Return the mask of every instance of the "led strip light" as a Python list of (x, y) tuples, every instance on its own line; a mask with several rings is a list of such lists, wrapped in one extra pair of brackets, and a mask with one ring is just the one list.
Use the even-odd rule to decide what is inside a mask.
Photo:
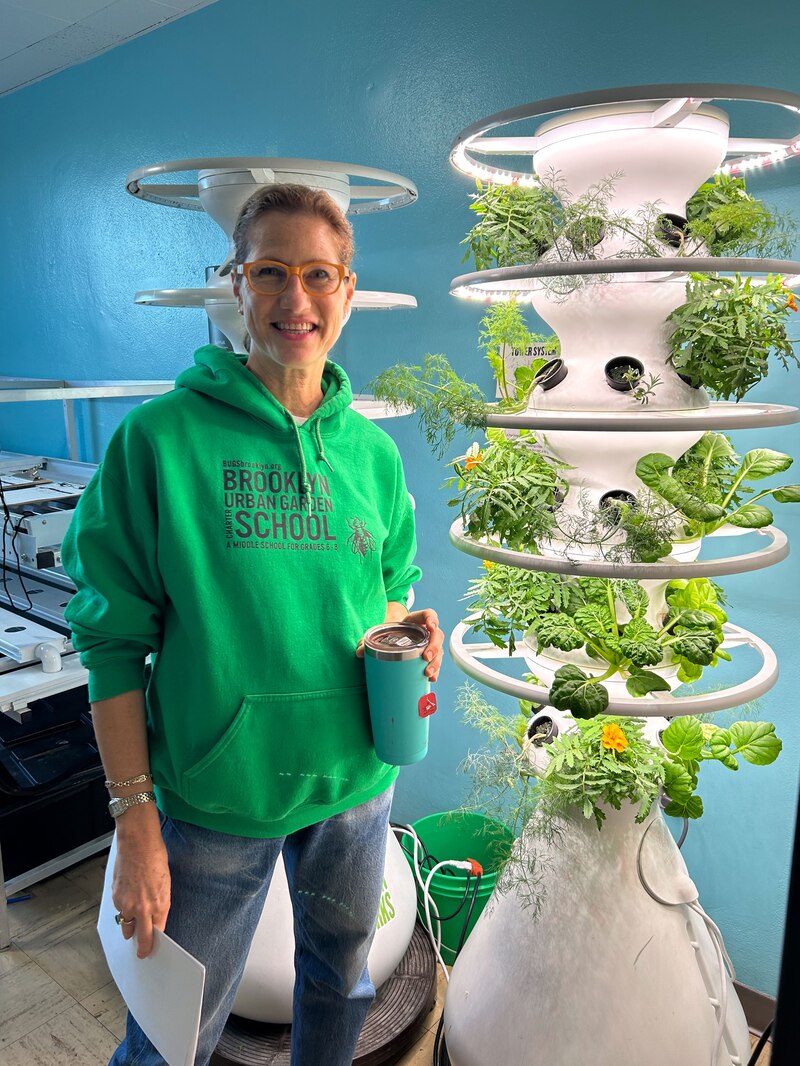
[[(544, 118), (552, 114), (600, 105), (664, 100), (665, 104), (653, 113), (653, 125), (676, 126), (703, 104), (718, 100), (734, 100), (778, 106), (800, 115), (800, 95), (770, 88), (724, 84), (688, 83), (647, 85), (575, 94), (545, 99), (503, 111), (466, 127), (454, 141), (450, 154), (451, 164), (462, 173), (485, 182), (508, 185), (536, 186), (539, 180), (534, 174), (491, 166), (474, 159), (473, 152), (497, 155), (534, 155), (539, 145), (536, 137), (485, 137), (489, 131), (519, 121)], [(800, 156), (800, 129), (786, 140), (768, 140), (764, 138), (733, 138), (729, 140), (728, 154), (743, 153), (720, 167), (718, 172), (734, 175), (768, 166)], [(745, 154), (758, 146), (762, 150), (752, 154)]]
[[(530, 301), (537, 279), (573, 276), (638, 273), (653, 273), (665, 275), (663, 279), (647, 279), (653, 283), (694, 272), (704, 272), (718, 274), (735, 273), (754, 274), (781, 274), (786, 288), (792, 288), (800, 284), (800, 261), (777, 259), (761, 259), (746, 257), (646, 257), (622, 259), (610, 257), (606, 259), (540, 261), (536, 264), (488, 269), (458, 276), (451, 281), (450, 294), (460, 298), (492, 302), (513, 299), (521, 303)], [(507, 283), (523, 281), (530, 282), (517, 289)]]
[(713, 577), (755, 571), (778, 563), (789, 555), (788, 539), (785, 533), (771, 525), (749, 531), (769, 538), (769, 543), (755, 551), (707, 560), (683, 560), (666, 558), (652, 563), (617, 562), (602, 558), (583, 557), (573, 552), (566, 546), (562, 555), (537, 555), (506, 548), (464, 535), (462, 522), (458, 519), (450, 526), (449, 541), (459, 550), (474, 557), (507, 566), (536, 571), (568, 574), (580, 577), (627, 578), (635, 580), (669, 580), (686, 577)]

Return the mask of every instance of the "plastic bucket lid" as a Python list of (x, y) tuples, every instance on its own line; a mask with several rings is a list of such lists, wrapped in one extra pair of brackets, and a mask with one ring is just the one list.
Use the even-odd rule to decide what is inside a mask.
[[(506, 826), (477, 812), (454, 811), (434, 814), (413, 822), (412, 826), (430, 858), (421, 871), (423, 880), (436, 862), (446, 859), (463, 860), (472, 859), (480, 863), (483, 869), (467, 931), (468, 936), (494, 889), (497, 870), (507, 856), (513, 842), (513, 835)], [(442, 919), (442, 956), (450, 965), (454, 960), (475, 883), (466, 870), (443, 868), (430, 879), (430, 895)], [(407, 835), (402, 838), (403, 846), (412, 853), (408, 858), (413, 863), (413, 839)], [(424, 924), (424, 902), (418, 885), (418, 912)]]

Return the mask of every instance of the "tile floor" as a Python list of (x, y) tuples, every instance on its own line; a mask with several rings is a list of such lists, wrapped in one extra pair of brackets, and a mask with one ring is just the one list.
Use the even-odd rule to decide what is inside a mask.
[[(98, 906), (102, 889), (105, 855), (100, 855), (25, 891), (33, 898), (9, 907), (12, 947), (0, 953), (0, 1066), (105, 1066), (125, 1031), (125, 1009), (106, 965), (95, 930)], [(431, 1066), (435, 1032), (443, 999), (443, 980), (440, 974), (436, 1008), (426, 1017), (419, 1035), (397, 1066)], [(760, 1057), (758, 1066), (769, 1066), (769, 1048)]]
[[(12, 947), (0, 953), (0, 1066), (105, 1066), (125, 1032), (125, 1008), (108, 971), (95, 929), (106, 855), (91, 858), (66, 872), (25, 890), (32, 898), (9, 907)], [(430, 1066), (435, 1032), (443, 998), (440, 987), (435, 1008), (425, 1020), (419, 1036), (397, 1066)]]

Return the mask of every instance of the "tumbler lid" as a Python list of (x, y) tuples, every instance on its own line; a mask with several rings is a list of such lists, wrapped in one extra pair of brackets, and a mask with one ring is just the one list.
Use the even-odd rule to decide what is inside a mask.
[(369, 629), (364, 638), (364, 653), (375, 659), (390, 661), (402, 661), (420, 657), (429, 641), (429, 634), (427, 629), (413, 623), (397, 622), (380, 624)]

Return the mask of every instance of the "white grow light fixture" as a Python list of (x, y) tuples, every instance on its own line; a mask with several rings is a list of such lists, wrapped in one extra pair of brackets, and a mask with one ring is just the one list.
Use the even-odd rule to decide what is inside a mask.
[[(478, 159), (476, 155), (530, 157), (534, 160), (543, 143), (543, 126), (532, 136), (486, 136), (493, 130), (528, 120), (543, 120), (560, 113), (605, 105), (646, 103), (663, 101), (660, 107), (651, 111), (650, 128), (678, 128), (714, 100), (732, 100), (776, 106), (800, 116), (800, 98), (798, 94), (772, 88), (711, 83), (676, 83), (647, 85), (595, 91), (549, 98), (502, 111), (472, 124), (460, 133), (451, 147), (450, 161), (456, 169), (471, 177), (495, 184), (536, 185), (538, 179), (534, 173), (495, 166)], [(793, 134), (783, 139), (729, 137), (725, 162), (718, 167), (718, 172), (734, 175), (768, 166), (800, 156), (800, 128), (795, 124)]]
[[(602, 832), (578, 814), (560, 819), (553, 839), (523, 830), (504, 891), (494, 893), (453, 965), (443, 1015), (443, 1037), (451, 1066), (527, 1066), (534, 1061), (612, 1066), (745, 1066), (751, 1050), (746, 1020), (726, 967), (720, 933), (701, 908), (681, 855), (655, 804), (640, 826), (624, 803), (619, 810), (607, 809)], [(636, 581), (646, 593), (651, 620), (663, 619), (667, 581), (752, 572), (783, 560), (788, 552), (787, 536), (772, 525), (758, 531), (766, 543), (756, 550), (715, 552), (701, 559), (700, 542), (677, 544), (658, 562), (633, 562), (580, 535), (583, 504), (597, 510), (611, 493), (637, 498), (639, 460), (656, 449), (674, 462), (707, 431), (789, 425), (800, 418), (796, 407), (752, 402), (714, 403), (671, 365), (665, 320), (684, 300), (688, 272), (778, 274), (795, 286), (800, 278), (800, 262), (707, 256), (704, 248), (683, 256), (638, 256), (638, 244), (611, 232), (600, 237), (590, 258), (579, 260), (569, 248), (553, 246), (536, 263), (474, 272), (453, 279), (450, 292), (467, 299), (528, 301), (560, 341), (559, 358), (566, 372), (550, 385), (540, 381), (520, 414), (497, 409), (486, 419), (489, 428), (545, 432), (548, 451), (565, 463), (561, 526), (527, 553), (469, 536), (460, 520), (450, 527), (450, 544), (470, 556), (523, 571)], [(800, 96), (772, 89), (700, 84), (640, 86), (554, 98), (512, 109), (471, 124), (455, 140), (450, 157), (454, 167), (485, 182), (528, 185), (553, 172), (562, 180), (565, 200), (578, 199), (607, 175), (617, 175), (609, 196), (610, 209), (631, 221), (646, 204), (683, 217), (689, 196), (715, 172), (740, 173), (800, 155), (797, 125), (785, 142), (731, 138), (728, 115), (710, 103), (719, 99), (759, 102), (800, 113)], [(724, 624), (724, 647), (753, 661), (749, 677), (708, 692), (679, 691), (676, 665), (666, 659), (654, 667), (666, 687), (634, 699), (621, 672), (604, 674), (608, 700), (603, 713), (647, 719), (650, 735), (657, 738), (667, 719), (729, 709), (767, 693), (778, 678), (778, 660), (766, 641), (738, 625)], [(462, 673), (491, 689), (539, 707), (564, 729), (574, 724), (549, 704), (555, 674), (568, 664), (598, 679), (596, 661), (579, 649), (562, 651), (526, 635), (513, 652), (477, 638), (470, 618), (450, 634), (450, 653)], [(622, 354), (635, 357), (658, 382), (646, 404), (605, 385), (604, 366)], [(502, 126), (531, 119), (540, 121), (532, 136), (487, 136)], [(534, 896), (549, 896), (535, 918), (519, 885), (527, 870), (535, 883)], [(531, 173), (489, 164), (505, 156), (528, 157)], [(616, 1005), (625, 1004), (626, 1025), (615, 1025), (611, 1015)], [(716, 530), (733, 544), (741, 529)]]
[[(327, 192), (345, 214), (356, 215), (387, 211), (414, 203), (418, 195), (415, 184), (405, 177), (380, 169), (330, 161), (269, 157), (205, 157), (164, 162), (135, 169), (126, 178), (126, 190), (138, 199), (169, 207), (193, 211), (204, 211), (220, 225), (228, 240), (228, 249), (204, 288), (144, 290), (135, 293), (134, 302), (142, 306), (204, 308), (211, 322), (226, 336), (236, 353), (244, 353), (244, 326), (233, 295), (228, 271), (233, 255), (232, 235), (241, 207), (258, 188), (280, 183), (297, 184)], [(352, 305), (354, 311), (411, 309), (418, 305), (414, 296), (402, 293), (356, 290)], [(368, 397), (355, 397), (353, 406), (371, 419), (391, 417), (389, 409)], [(190, 174), (191, 180), (184, 183), (154, 183), (150, 179), (163, 175)]]

